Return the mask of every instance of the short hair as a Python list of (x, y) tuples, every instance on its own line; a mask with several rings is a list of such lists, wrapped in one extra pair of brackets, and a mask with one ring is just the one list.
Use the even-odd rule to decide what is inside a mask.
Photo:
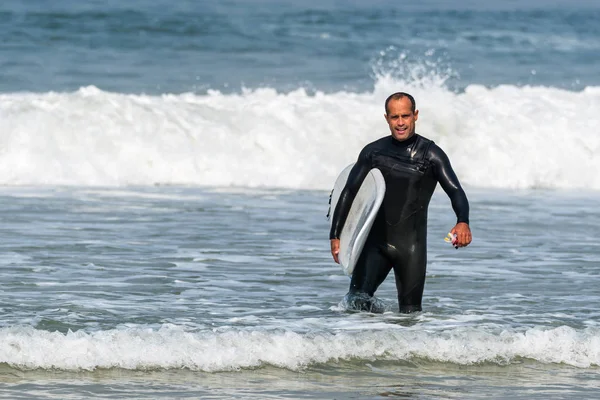
[(413, 96), (405, 92), (397, 92), (392, 94), (386, 99), (385, 103), (385, 107), (386, 115), (389, 113), (388, 106), (389, 102), (392, 100), (398, 100), (402, 98), (406, 97), (411, 101), (411, 105), (412, 105), (411, 109), (413, 113), (416, 111), (416, 104), (415, 100)]

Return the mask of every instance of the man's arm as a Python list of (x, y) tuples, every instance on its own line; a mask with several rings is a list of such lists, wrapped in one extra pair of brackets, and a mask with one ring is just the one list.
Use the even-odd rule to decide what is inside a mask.
[(434, 170), (438, 181), (451, 201), (452, 207), (457, 217), (457, 224), (450, 231), (451, 234), (456, 234), (457, 238), (455, 244), (458, 247), (464, 247), (471, 243), (472, 237), (469, 225), (469, 204), (465, 193), (461, 186), (457, 177), (451, 166), (449, 159), (442, 149), (433, 143), (430, 148), (430, 159), (434, 165)]
[(335, 262), (339, 263), (338, 255), (340, 242), (339, 238), (353, 202), (365, 178), (371, 169), (371, 164), (367, 153), (364, 149), (359, 156), (357, 161), (351, 170), (346, 184), (341, 193), (332, 217), (332, 223), (330, 232), (331, 252)]

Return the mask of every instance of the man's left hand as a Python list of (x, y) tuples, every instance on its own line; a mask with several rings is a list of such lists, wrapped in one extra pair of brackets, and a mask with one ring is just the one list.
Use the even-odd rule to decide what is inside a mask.
[(453, 244), (457, 247), (465, 247), (470, 244), (472, 240), (472, 236), (470, 228), (468, 224), (463, 222), (459, 222), (461, 223), (456, 224), (454, 228), (451, 229), (450, 234), (456, 234), (456, 240)]

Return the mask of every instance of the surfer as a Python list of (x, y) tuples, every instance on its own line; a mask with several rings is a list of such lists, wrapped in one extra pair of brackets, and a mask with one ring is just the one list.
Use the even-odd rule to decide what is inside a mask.
[(339, 264), (340, 235), (353, 201), (364, 179), (372, 168), (378, 168), (383, 174), (386, 184), (385, 197), (352, 275), (349, 292), (346, 296), (349, 306), (358, 310), (374, 311), (374, 293), (393, 268), (394, 272), (400, 313), (420, 312), (426, 273), (427, 251), (426, 246), (428, 205), (438, 182), (449, 197), (457, 219), (456, 225), (449, 232), (456, 237), (453, 242), (456, 248), (468, 246), (472, 239), (469, 223), (469, 203), (446, 154), (432, 141), (414, 132), (418, 113), (413, 96), (404, 92), (396, 92), (385, 100), (385, 115), (391, 134), (373, 142), (364, 147), (350, 173), (334, 212), (330, 231), (331, 251), (335, 262)]

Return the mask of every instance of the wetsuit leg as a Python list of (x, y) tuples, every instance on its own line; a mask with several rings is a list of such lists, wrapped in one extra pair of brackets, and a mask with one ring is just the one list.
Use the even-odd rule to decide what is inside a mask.
[(398, 262), (394, 264), (394, 273), (398, 296), (399, 310), (402, 313), (410, 313), (422, 310), (422, 299), (425, 281), (427, 257), (425, 240), (421, 243), (417, 242), (407, 248), (410, 250)]
[(373, 310), (373, 296), (378, 287), (382, 284), (392, 268), (392, 265), (382, 252), (378, 245), (367, 243), (361, 254), (353, 272), (348, 295), (346, 297), (349, 309), (378, 312)]
[(388, 259), (382, 253), (379, 247), (375, 245), (369, 245), (364, 248), (353, 273), (350, 286), (350, 292), (355, 293), (359, 292), (366, 293), (370, 296), (373, 296), (378, 287), (381, 285), (391, 270), (392, 265)]

